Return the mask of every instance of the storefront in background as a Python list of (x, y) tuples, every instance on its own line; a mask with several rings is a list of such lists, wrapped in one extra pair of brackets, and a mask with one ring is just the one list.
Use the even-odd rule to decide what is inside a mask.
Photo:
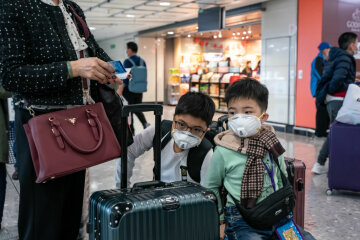
[(168, 96), (168, 100), (170, 104), (175, 105), (179, 97), (189, 91), (196, 92), (201, 92), (211, 96), (216, 106), (216, 110), (222, 112), (227, 112), (226, 104), (224, 100), (225, 96), (225, 90), (230, 83), (246, 76), (252, 77), (260, 80), (261, 40), (261, 24), (250, 25), (219, 31), (189, 34), (185, 37), (175, 38), (173, 42), (175, 51), (174, 58), (176, 59), (174, 67), (169, 69)]
[[(178, 23), (139, 32), (134, 38), (139, 44), (139, 55), (143, 56), (147, 63), (149, 75), (148, 80), (148, 90), (144, 97), (144, 102), (162, 102), (166, 104), (176, 104), (178, 98), (187, 91), (203, 91), (212, 97), (219, 111), (227, 111), (223, 99), (225, 91), (232, 76), (240, 75), (248, 60), (250, 60), (253, 71), (261, 59), (260, 71), (254, 71), (252, 76), (256, 78), (269, 89), (269, 106), (267, 111), (270, 116), (269, 123), (289, 131), (295, 128), (295, 112), (297, 37), (297, 22), (298, 0), (274, 0), (263, 3), (226, 11), (226, 23), (224, 29), (213, 31), (198, 32), (197, 25), (199, 19), (191, 19)], [(112, 44), (109, 40), (106, 44)]]

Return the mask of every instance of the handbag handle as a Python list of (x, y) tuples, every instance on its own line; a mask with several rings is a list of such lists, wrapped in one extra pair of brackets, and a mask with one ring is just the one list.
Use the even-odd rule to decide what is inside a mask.
[[(99, 141), (98, 142), (96, 146), (92, 148), (88, 149), (85, 149), (80, 147), (75, 144), (65, 132), (61, 126), (60, 122), (54, 117), (49, 118), (52, 127), (52, 131), (55, 136), (57, 141), (60, 148), (64, 149), (64, 145), (61, 137), (63, 137), (65, 140), (71, 147), (79, 152), (84, 153), (90, 153), (94, 152), (99, 149), (103, 141), (103, 134), (104, 136), (102, 125), (99, 119), (98, 120), (98, 115), (90, 109), (87, 109), (86, 112), (88, 116), (88, 122), (92, 129), (94, 136), (95, 140)], [(95, 120), (95, 122), (93, 121), (91, 120)]]

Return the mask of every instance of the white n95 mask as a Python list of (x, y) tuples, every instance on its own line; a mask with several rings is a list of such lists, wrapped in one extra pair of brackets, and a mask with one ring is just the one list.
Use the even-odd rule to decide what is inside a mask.
[(175, 142), (178, 147), (184, 150), (192, 148), (199, 145), (201, 142), (201, 138), (197, 136), (196, 136), (191, 133), (187, 131), (177, 130), (179, 129), (174, 129), (172, 132), (172, 136)]
[(245, 138), (245, 137), (249, 137), (253, 136), (258, 133), (261, 128), (262, 123), (261, 123), (260, 119), (263, 115), (263, 114), (259, 117), (257, 117), (252, 115), (238, 114), (237, 114), (233, 116), (233, 117), (229, 119), (228, 123), (229, 127), (237, 136)]

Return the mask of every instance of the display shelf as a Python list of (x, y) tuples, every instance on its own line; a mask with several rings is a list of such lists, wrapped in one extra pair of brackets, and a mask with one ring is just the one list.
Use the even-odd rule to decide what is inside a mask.
[(172, 68), (170, 68), (169, 71), (168, 90), (168, 101), (170, 105), (177, 105), (179, 98), (180, 92), (180, 88), (181, 76), (178, 71), (178, 69)]

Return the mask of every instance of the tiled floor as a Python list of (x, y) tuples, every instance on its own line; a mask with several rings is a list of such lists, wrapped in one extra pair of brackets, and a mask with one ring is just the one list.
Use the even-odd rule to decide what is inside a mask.
[[(306, 175), (306, 193), (305, 228), (309, 231), (319, 240), (360, 239), (360, 194), (353, 193), (337, 192), (330, 196), (326, 196), (327, 184), (327, 175), (314, 176), (310, 171), (312, 166), (316, 160), (317, 155), (324, 139), (312, 138), (290, 134), (278, 133), (281, 142), (287, 151), (285, 155), (289, 157), (293, 157), (303, 160), (307, 166)], [(0, 240), (12, 240), (17, 239), (16, 234), (16, 230), (18, 207), (18, 182), (13, 183), (8, 177), (7, 192), (3, 223), (3, 230), (0, 231)], [(116, 168), (116, 161), (112, 161), (90, 169), (91, 180), (91, 191), (114, 188), (114, 176)], [(151, 180), (152, 176), (152, 151), (150, 151), (137, 159), (131, 182), (135, 182)], [(174, 112), (174, 107), (165, 107), (163, 119), (171, 119)], [(149, 122), (154, 122), (154, 117), (148, 112), (146, 116)], [(13, 173), (13, 166), (8, 166), (9, 173)], [(141, 130), (140, 124), (136, 121), (136, 129)]]

